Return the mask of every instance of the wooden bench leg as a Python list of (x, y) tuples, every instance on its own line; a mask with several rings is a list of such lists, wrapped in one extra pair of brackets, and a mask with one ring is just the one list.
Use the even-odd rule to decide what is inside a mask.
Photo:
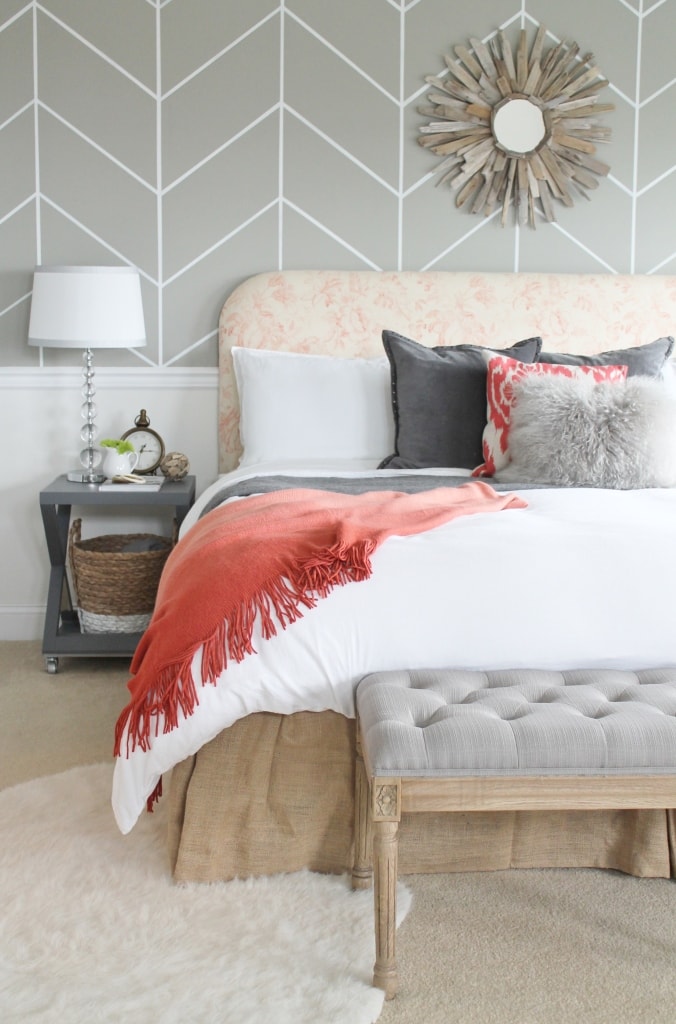
[(374, 881), (376, 956), (373, 980), (373, 985), (384, 990), (386, 999), (392, 999), (397, 992), (398, 984), (395, 954), (397, 866), (398, 858), (398, 822), (379, 821), (374, 824)]
[(352, 889), (367, 889), (371, 887), (373, 874), (373, 851), (369, 784), (361, 751), (360, 743), (358, 738), (355, 771), (355, 847), (354, 864), (352, 874)]
[(373, 985), (384, 990), (386, 999), (391, 999), (395, 996), (398, 986), (395, 952), (396, 920), (396, 895), (398, 864), (398, 837), (401, 802), (400, 782), (382, 784), (377, 780), (373, 787), (373, 842), (376, 957), (373, 980)]

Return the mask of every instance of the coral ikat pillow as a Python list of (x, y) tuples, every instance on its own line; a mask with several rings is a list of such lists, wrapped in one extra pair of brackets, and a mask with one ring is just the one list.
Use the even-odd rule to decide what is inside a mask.
[(496, 356), (489, 359), (487, 378), (487, 424), (484, 430), (482, 443), (484, 463), (473, 470), (472, 476), (490, 476), (509, 465), (508, 445), (511, 409), (514, 401), (513, 384), (528, 375), (537, 374), (557, 375), (573, 379), (590, 376), (595, 382), (620, 382), (626, 380), (627, 366), (621, 365), (599, 366), (589, 365), (579, 366), (539, 363), (524, 363), (505, 356)]

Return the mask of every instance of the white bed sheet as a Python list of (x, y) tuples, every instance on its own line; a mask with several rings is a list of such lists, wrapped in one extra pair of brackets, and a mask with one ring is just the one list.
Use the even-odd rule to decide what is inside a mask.
[[(466, 516), (430, 531), (404, 538), (391, 537), (374, 553), (372, 578), (338, 588), (270, 641), (253, 636), (257, 653), (227, 667), (216, 684), (200, 688), (198, 708), (172, 732), (154, 738), (149, 749), (116, 759), (112, 799), (117, 824), (124, 834), (132, 829), (159, 777), (240, 718), (261, 711), (283, 713), (331, 710), (353, 717), (355, 684), (369, 671), (450, 666), (478, 669), (533, 667), (556, 669), (591, 667), (630, 669), (676, 665), (676, 630), (673, 623), (673, 581), (676, 577), (676, 490), (513, 489), (528, 502), (528, 508)], [(251, 468), (228, 474), (206, 490), (184, 523), (183, 534), (195, 523), (203, 506), (222, 483), (257, 475)], [(258, 466), (258, 472), (302, 473), (300, 466)], [(365, 476), (364, 470), (338, 474), (335, 467), (323, 467), (327, 475)], [(199, 678), (199, 653), (193, 662), (195, 678)]]

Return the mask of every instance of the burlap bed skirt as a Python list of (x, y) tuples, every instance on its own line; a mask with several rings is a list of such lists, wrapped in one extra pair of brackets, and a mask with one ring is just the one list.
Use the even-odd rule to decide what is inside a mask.
[[(208, 882), (307, 869), (340, 874), (352, 866), (355, 722), (333, 712), (301, 713), (292, 715), (254, 714), (235, 724), (173, 770), (170, 787), (169, 851), (176, 881)], [(669, 877), (674, 874), (675, 811), (583, 811), (579, 812), (506, 812), (403, 815), (399, 847), (400, 873), (470, 871), (538, 867), (595, 867), (615, 869), (641, 877)]]

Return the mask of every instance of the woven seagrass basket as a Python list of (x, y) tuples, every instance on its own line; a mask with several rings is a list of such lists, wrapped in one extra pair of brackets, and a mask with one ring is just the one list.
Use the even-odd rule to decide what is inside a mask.
[[(171, 538), (150, 534), (101, 535), (87, 540), (81, 540), (81, 519), (75, 519), (70, 527), (69, 544), (70, 564), (76, 596), (81, 630), (86, 633), (126, 633), (141, 632), (148, 626), (154, 606), (160, 578), (164, 565), (176, 540), (176, 524)], [(147, 544), (152, 546), (147, 550), (129, 550), (130, 545), (143, 547)]]

